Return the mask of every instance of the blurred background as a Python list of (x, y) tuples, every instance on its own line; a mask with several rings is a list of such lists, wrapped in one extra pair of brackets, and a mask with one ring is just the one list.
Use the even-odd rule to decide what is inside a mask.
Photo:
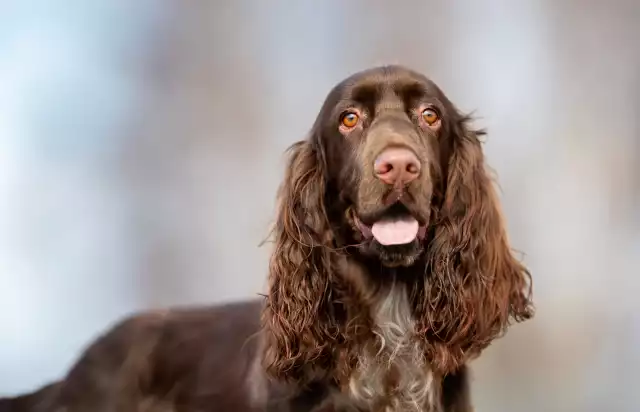
[(635, 387), (640, 361), (640, 161), (640, 3), (630, 1), (555, 1), (519, 2), (494, 0), (305, 2), (124, 0), (43, 2), (26, 0), (0, 2), (0, 395), (26, 392), (63, 375), (86, 345), (119, 318), (143, 308), (229, 301), (255, 296), (264, 289), (269, 246), (259, 247), (273, 216), (275, 192), (283, 172), (283, 149), (307, 133), (329, 88), (349, 74), (374, 65), (400, 62), (431, 76), (463, 111), (476, 111), (477, 126), (488, 128), (487, 157), (498, 174), (512, 241), (532, 270), (537, 314), (535, 320), (515, 327), (474, 363), (474, 395), (478, 412), (600, 411), (639, 411), (640, 393)]

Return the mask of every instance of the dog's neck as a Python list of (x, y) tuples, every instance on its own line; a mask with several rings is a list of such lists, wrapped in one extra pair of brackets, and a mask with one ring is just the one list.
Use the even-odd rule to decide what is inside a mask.
[(391, 412), (434, 412), (439, 411), (439, 384), (435, 379), (424, 356), (424, 350), (414, 331), (414, 320), (406, 287), (403, 283), (394, 281), (389, 288), (382, 291), (382, 295), (371, 308), (374, 325), (373, 333), (375, 338), (363, 346), (358, 357), (358, 364), (349, 381), (348, 396), (359, 407), (368, 410), (383, 410)]
[[(352, 349), (358, 360), (347, 375), (333, 376), (337, 385), (323, 396), (323, 404), (338, 405), (345, 411), (365, 410), (391, 412), (441, 412), (440, 401), (441, 382), (437, 375), (433, 374), (427, 361), (423, 344), (415, 332), (415, 319), (409, 296), (411, 277), (415, 275), (416, 268), (391, 268), (377, 267), (377, 272), (373, 272), (371, 266), (346, 258), (336, 266), (344, 280), (354, 287), (349, 289), (351, 303), (359, 302), (361, 310), (369, 310), (369, 321), (350, 324), (351, 328), (358, 328), (357, 337), (348, 334), (361, 342)], [(263, 382), (250, 382), (258, 405), (263, 402), (267, 393)], [(304, 397), (316, 398), (309, 395), (305, 392)], [(256, 372), (261, 366), (256, 362)]]

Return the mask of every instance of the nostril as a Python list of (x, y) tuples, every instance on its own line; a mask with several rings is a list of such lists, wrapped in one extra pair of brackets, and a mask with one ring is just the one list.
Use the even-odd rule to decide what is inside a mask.
[(409, 162), (406, 167), (406, 171), (411, 174), (417, 174), (420, 172), (420, 168), (419, 163), (415, 162)]
[(384, 161), (376, 161), (374, 169), (375, 169), (375, 173), (379, 175), (388, 173), (392, 171), (393, 167), (392, 163)]

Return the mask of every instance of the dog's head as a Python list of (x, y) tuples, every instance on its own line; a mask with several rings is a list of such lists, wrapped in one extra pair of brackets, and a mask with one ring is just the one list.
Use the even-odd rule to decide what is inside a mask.
[[(361, 72), (339, 83), (329, 94), (315, 123), (310, 141), (322, 160), (327, 187), (325, 203), (336, 227), (351, 229), (351, 233), (341, 230), (344, 243), (358, 244), (358, 249), (363, 255), (377, 258), (385, 266), (410, 266), (424, 253), (427, 230), (442, 202), (442, 195), (445, 191), (449, 162), (457, 133), (463, 132), (459, 126), (463, 120), (450, 102), (434, 83), (420, 74), (401, 67), (384, 67)], [(342, 218), (346, 223), (335, 221)]]
[(281, 189), (277, 223), (275, 227), (276, 243), (270, 270), (270, 290), (265, 320), (274, 339), (273, 344), (280, 352), (270, 367), (285, 375), (305, 360), (330, 361), (331, 346), (357, 310), (345, 303), (350, 300), (343, 261), (360, 262), (371, 282), (401, 272), (409, 274), (408, 281), (419, 334), (424, 340), (429, 359), (440, 370), (453, 370), (472, 354), (478, 352), (503, 331), (510, 318), (523, 319), (531, 314), (528, 272), (512, 254), (495, 190), (486, 170), (478, 131), (471, 130), (467, 116), (462, 115), (434, 83), (422, 75), (403, 67), (384, 66), (357, 73), (336, 85), (327, 96), (308, 138), (292, 146), (290, 160)]

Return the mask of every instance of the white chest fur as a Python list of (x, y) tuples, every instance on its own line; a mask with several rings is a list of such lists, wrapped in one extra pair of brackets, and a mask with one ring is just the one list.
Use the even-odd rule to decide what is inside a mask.
[(378, 339), (362, 351), (357, 369), (349, 383), (349, 396), (354, 403), (365, 410), (374, 410), (382, 406), (386, 412), (439, 412), (438, 389), (428, 364), (424, 358), (424, 352), (415, 338), (413, 317), (406, 289), (403, 285), (394, 285), (374, 310), (373, 316), (376, 324), (375, 333)]

